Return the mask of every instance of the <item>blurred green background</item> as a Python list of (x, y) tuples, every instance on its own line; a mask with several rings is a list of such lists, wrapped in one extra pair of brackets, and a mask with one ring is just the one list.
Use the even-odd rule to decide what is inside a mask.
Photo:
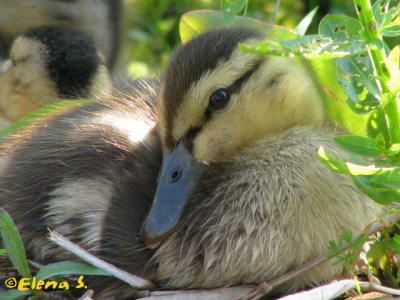
[[(159, 75), (174, 48), (179, 44), (179, 19), (182, 14), (191, 10), (210, 9), (218, 10), (220, 6), (220, 0), (125, 0), (124, 19), (123, 49), (121, 62), (125, 62), (121, 68), (126, 68), (128, 75), (133, 78), (144, 77), (151, 77)], [(318, 13), (311, 26), (308, 33), (316, 32), (319, 21), (326, 13), (343, 13), (356, 16), (352, 0), (250, 0), (247, 11), (248, 16), (267, 23), (271, 23), (271, 18), (276, 14), (274, 23), (292, 30), (308, 12), (317, 6), (319, 7)]]

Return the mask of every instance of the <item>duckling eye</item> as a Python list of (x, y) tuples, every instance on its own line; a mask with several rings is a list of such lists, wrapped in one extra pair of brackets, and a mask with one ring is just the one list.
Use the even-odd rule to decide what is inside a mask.
[(224, 89), (220, 89), (216, 91), (211, 94), (209, 102), (207, 109), (211, 111), (217, 110), (223, 108), (228, 102), (230, 98), (230, 94), (229, 94), (228, 90)]

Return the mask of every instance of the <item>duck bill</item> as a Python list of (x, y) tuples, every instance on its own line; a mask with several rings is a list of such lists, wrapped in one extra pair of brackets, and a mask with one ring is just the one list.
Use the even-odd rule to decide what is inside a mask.
[(164, 151), (162, 167), (156, 192), (150, 212), (142, 227), (141, 234), (141, 239), (148, 248), (156, 248), (167, 238), (174, 232), (187, 202), (189, 196), (202, 172), (203, 164), (192, 156), (186, 148), (182, 140), (171, 154)]

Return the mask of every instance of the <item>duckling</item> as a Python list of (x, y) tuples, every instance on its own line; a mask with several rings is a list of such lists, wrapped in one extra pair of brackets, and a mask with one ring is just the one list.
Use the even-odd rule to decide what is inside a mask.
[[(347, 155), (331, 141), (337, 133), (325, 126), (325, 119), (316, 84), (299, 64), (286, 58), (269, 57), (243, 53), (237, 49), (237, 43), (254, 43), (266, 39), (263, 34), (252, 29), (236, 27), (210, 31), (199, 35), (177, 49), (162, 78), (160, 87), (146, 85), (133, 96), (138, 101), (119, 101), (115, 100), (84, 104), (43, 120), (11, 137), (3, 146), (0, 179), (0, 203), (13, 217), (20, 230), (30, 257), (42, 263), (76, 258), (46, 240), (47, 228), (56, 230), (100, 257), (125, 270), (153, 281), (161, 288), (205, 288), (260, 283), (285, 273), (325, 252), (329, 240), (337, 240), (345, 228), (359, 233), (366, 224), (381, 213), (381, 208), (358, 190), (348, 176), (332, 172), (315, 157), (320, 146), (341, 159)], [(340, 267), (326, 263), (297, 278), (273, 292), (287, 292), (333, 279)], [(88, 286), (101, 292), (97, 297), (127, 297), (135, 294), (130, 288), (97, 282)]]
[(65, 1), (43, 0), (33, 0), (29, 1), (21, 0), (0, 0), (0, 7), (1, 9), (0, 20), (0, 59), (6, 57), (13, 41), (16, 37), (29, 29), (49, 25), (60, 25), (77, 30), (87, 35), (99, 50), (105, 54), (107, 60), (111, 67), (115, 64), (118, 54), (120, 46), (120, 41), (122, 4), (122, 0), (85, 0)]
[(28, 113), (52, 102), (63, 99), (86, 98), (102, 97), (111, 93), (111, 85), (108, 71), (104, 58), (84, 35), (74, 30), (58, 26), (45, 26), (28, 30), (16, 39), (11, 48), (9, 60), (4, 63), (3, 73), (0, 77), (0, 112), (5, 120), (11, 122), (16, 121)]
[[(141, 231), (141, 238), (147, 246), (156, 250), (151, 260), (158, 265), (153, 280), (165, 288), (210, 288), (233, 285), (258, 283), (275, 278), (324, 253), (330, 240), (337, 240), (345, 228), (357, 234), (372, 220), (381, 214), (381, 207), (358, 190), (347, 175), (334, 173), (317, 160), (317, 150), (321, 146), (338, 158), (345, 159), (347, 155), (334, 144), (333, 138), (337, 133), (327, 127), (322, 104), (316, 84), (300, 63), (286, 58), (263, 56), (240, 52), (237, 47), (238, 43), (254, 44), (267, 38), (258, 31), (238, 27), (211, 31), (196, 37), (177, 50), (164, 74), (158, 100), (159, 131), (164, 153), (161, 173), (154, 201)], [(292, 291), (332, 279), (341, 269), (329, 262), (301, 276), (279, 288), (276, 292)]]

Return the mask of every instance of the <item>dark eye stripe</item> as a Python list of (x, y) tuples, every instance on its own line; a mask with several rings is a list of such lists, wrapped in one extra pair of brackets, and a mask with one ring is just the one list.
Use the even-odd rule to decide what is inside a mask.
[(184, 141), (185, 145), (189, 152), (191, 152), (193, 147), (193, 141), (198, 134), (202, 129), (202, 127), (192, 127), (186, 134), (183, 139), (184, 139)]
[(261, 57), (261, 58), (255, 61), (252, 67), (248, 70), (231, 85), (228, 89), (228, 90), (230, 93), (231, 94), (237, 93), (242, 87), (245, 82), (256, 72), (264, 61), (265, 61), (266, 57)]
[[(261, 65), (268, 58), (266, 57), (260, 57), (258, 60), (254, 61), (250, 69), (249, 69), (242, 75), (230, 86), (225, 90), (228, 92), (229, 96), (240, 91), (240, 90), (245, 82), (258, 70)], [(206, 121), (210, 119), (213, 112), (208, 109), (206, 109), (204, 113), (204, 117)]]
[[(260, 59), (256, 60), (249, 70), (248, 70), (234, 82), (231, 86), (227, 88), (228, 93), (231, 95), (238, 92), (246, 81), (257, 71), (261, 64), (265, 61), (266, 57), (261, 57)], [(211, 118), (212, 112), (207, 108), (204, 114), (204, 119), (201, 126), (194, 127), (190, 128), (186, 134), (185, 133), (184, 140), (185, 144), (189, 151), (192, 151), (193, 145), (193, 141), (199, 133), (206, 122)]]

